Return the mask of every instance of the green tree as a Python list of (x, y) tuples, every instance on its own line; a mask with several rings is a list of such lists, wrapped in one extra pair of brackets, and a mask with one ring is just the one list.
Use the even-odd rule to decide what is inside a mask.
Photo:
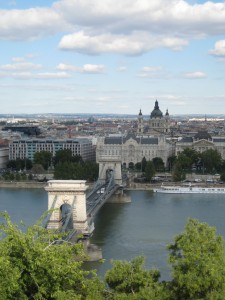
[(172, 175), (173, 181), (177, 182), (185, 179), (185, 174), (182, 167), (181, 163), (178, 161), (177, 161), (174, 166), (172, 173)]
[(177, 162), (181, 167), (184, 170), (191, 170), (191, 169), (193, 162), (191, 158), (191, 157), (186, 156), (183, 152), (179, 154), (177, 158)]
[(98, 280), (94, 272), (90, 272), (82, 270), (82, 262), (77, 260), (80, 258), (84, 257), (82, 246), (81, 244), (70, 244), (65, 242), (61, 244), (55, 245), (52, 243), (56, 238), (61, 239), (61, 235), (55, 235), (44, 229), (37, 224), (27, 228), (26, 232), (21, 231), (19, 227), (12, 223), (8, 215), (1, 214), (5, 222), (0, 225), (0, 230), (5, 234), (0, 241), (0, 291), (2, 300), (15, 299), (55, 299), (59, 300), (86, 299), (104, 299), (102, 296), (103, 287), (102, 283)]
[(197, 164), (198, 160), (199, 160), (199, 156), (200, 156), (198, 152), (195, 150), (191, 148), (188, 148), (188, 147), (184, 149), (182, 153), (187, 157), (189, 157), (191, 160), (191, 164)]
[(144, 172), (145, 172), (146, 164), (147, 166), (147, 161), (145, 157), (144, 156), (141, 162), (141, 171)]
[(96, 181), (98, 177), (99, 169), (99, 165), (95, 162), (91, 161), (87, 161), (82, 164), (83, 176), (86, 179), (84, 180), (92, 181)]
[(55, 167), (58, 163), (71, 162), (78, 162), (82, 163), (83, 162), (82, 157), (78, 155), (74, 156), (72, 155), (72, 151), (69, 149), (64, 149), (56, 151), (54, 158), (54, 165)]
[(66, 180), (70, 179), (77, 180), (84, 180), (95, 181), (98, 177), (98, 166), (99, 165), (94, 162), (88, 161), (81, 164), (81, 163), (66, 162), (60, 163), (57, 164), (54, 170), (54, 178), (57, 179), (62, 179)]
[(34, 155), (34, 164), (38, 164), (42, 165), (45, 170), (46, 170), (50, 167), (52, 159), (52, 154), (50, 152), (46, 151), (39, 151), (41, 152), (36, 152)]
[(135, 170), (140, 171), (141, 171), (141, 166), (142, 168), (141, 162), (139, 162), (135, 164)]
[(21, 179), (21, 175), (18, 173), (16, 173), (15, 178), (16, 181), (20, 181)]
[(165, 170), (164, 162), (163, 162), (162, 158), (158, 157), (156, 157), (152, 159), (152, 161), (154, 165), (155, 170), (159, 172), (161, 171), (161, 172)]
[(148, 161), (145, 168), (145, 176), (148, 181), (150, 181), (155, 174), (155, 170), (154, 165), (152, 161)]
[(222, 173), (220, 176), (220, 180), (225, 182), (225, 173)]
[(176, 300), (205, 300), (224, 299), (225, 291), (225, 262), (224, 241), (222, 237), (216, 235), (216, 230), (205, 223), (201, 223), (195, 219), (190, 219), (187, 224), (184, 232), (176, 237), (174, 243), (168, 246), (169, 252), (170, 250), (169, 261), (172, 266), (172, 279), (171, 286), (172, 295), (171, 299)]
[(201, 153), (201, 155), (202, 163), (204, 164), (204, 168), (209, 172), (215, 171), (219, 171), (221, 167), (222, 163), (222, 158), (220, 153), (216, 150), (212, 149), (209, 149)]
[(169, 171), (171, 171), (172, 170), (175, 163), (177, 159), (177, 157), (175, 156), (170, 156), (169, 158), (168, 156), (167, 163)]
[(144, 257), (137, 257), (130, 262), (126, 261), (114, 261), (112, 269), (106, 272), (105, 278), (106, 282), (111, 290), (113, 294), (113, 299), (122, 299), (126, 300), (133, 299), (144, 299), (142, 300), (154, 299), (163, 300), (163, 285), (158, 282), (160, 275), (159, 270), (145, 270), (144, 265)]
[(43, 174), (45, 171), (42, 165), (40, 164), (34, 164), (32, 169), (32, 173), (37, 174)]
[(16, 170), (17, 171), (27, 169), (25, 170), (30, 170), (32, 167), (32, 161), (28, 159), (21, 159), (17, 158), (16, 160), (10, 160), (7, 164), (7, 168)]

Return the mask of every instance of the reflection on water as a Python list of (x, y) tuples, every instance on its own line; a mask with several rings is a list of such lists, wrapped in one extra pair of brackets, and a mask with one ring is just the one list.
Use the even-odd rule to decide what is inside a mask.
[[(103, 256), (105, 260), (105, 264), (91, 263), (89, 267), (95, 267), (102, 276), (111, 265), (109, 260), (114, 259), (125, 259), (129, 260), (138, 255), (144, 255), (146, 258), (146, 265), (148, 268), (155, 267), (160, 269), (163, 280), (169, 277), (169, 269), (167, 263), (167, 254), (166, 246), (173, 240), (174, 236), (183, 231), (186, 222), (189, 217), (196, 218), (213, 226), (217, 226), (217, 232), (225, 237), (225, 200), (224, 195), (198, 194), (156, 194), (149, 191), (129, 191), (128, 193), (132, 200), (132, 203), (116, 204), (105, 204), (98, 213), (95, 219), (95, 230), (91, 242), (101, 247), (103, 252)], [(18, 222), (22, 219), (28, 226), (37, 221), (42, 214), (47, 208), (47, 193), (42, 189), (0, 189), (0, 211), (7, 210), (11, 216), (13, 221)]]

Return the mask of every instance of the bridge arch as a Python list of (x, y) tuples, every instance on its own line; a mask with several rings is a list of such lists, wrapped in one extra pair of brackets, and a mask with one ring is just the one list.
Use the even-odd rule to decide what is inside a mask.
[(64, 218), (70, 213), (72, 218), (68, 218), (67, 221), (72, 228), (77, 230), (83, 233), (89, 233), (89, 228), (87, 220), (86, 207), (86, 191), (88, 187), (85, 180), (49, 180), (45, 189), (48, 193), (48, 210), (54, 209), (49, 218), (47, 225), (47, 229), (60, 229), (64, 225), (62, 220), (62, 216), (64, 213)]
[(105, 158), (104, 160), (102, 157), (100, 162), (99, 160), (99, 180), (103, 182), (105, 182), (107, 179), (107, 173), (111, 171), (113, 171), (114, 175), (114, 180), (115, 184), (117, 184), (121, 185), (122, 183), (122, 178), (121, 165), (121, 161), (120, 159), (112, 158)]

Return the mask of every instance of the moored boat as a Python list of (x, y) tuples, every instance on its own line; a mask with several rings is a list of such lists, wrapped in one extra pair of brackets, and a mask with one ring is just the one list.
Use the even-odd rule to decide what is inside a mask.
[(162, 193), (179, 194), (183, 194), (188, 193), (188, 194), (192, 193), (196, 193), (196, 194), (200, 193), (215, 194), (225, 194), (225, 187), (208, 187), (190, 186), (192, 185), (186, 186), (166, 186), (162, 185), (160, 188), (156, 188), (152, 190), (156, 193)]

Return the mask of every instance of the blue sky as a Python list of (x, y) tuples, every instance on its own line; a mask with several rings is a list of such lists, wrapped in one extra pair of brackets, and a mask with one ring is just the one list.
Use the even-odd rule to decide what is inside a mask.
[(170, 114), (200, 113), (205, 114), (225, 114), (225, 1), (143, 0), (66, 0), (54, 1), (0, 0), (0, 81), (1, 113), (103, 113), (138, 114), (140, 108), (144, 115), (149, 115), (153, 108), (156, 98), (163, 113), (168, 109)]

